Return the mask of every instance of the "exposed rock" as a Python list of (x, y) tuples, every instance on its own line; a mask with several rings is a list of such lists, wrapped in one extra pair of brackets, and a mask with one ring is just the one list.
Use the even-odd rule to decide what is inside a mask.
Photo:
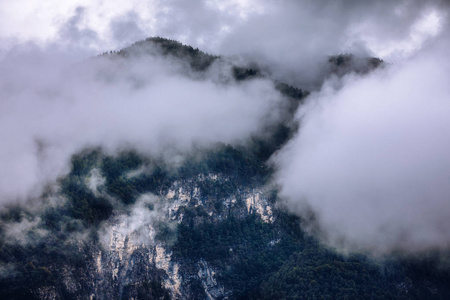
[[(185, 261), (174, 257), (167, 240), (162, 240), (157, 236), (159, 228), (162, 224), (170, 229), (171, 224), (183, 223), (184, 217), (184, 209), (201, 209), (205, 214), (195, 216), (194, 223), (209, 222), (219, 222), (233, 215), (241, 219), (250, 214), (255, 214), (267, 223), (275, 222), (272, 210), (263, 189), (236, 189), (224, 199), (218, 199), (214, 196), (206, 196), (202, 193), (201, 184), (207, 181), (219, 184), (227, 182), (228, 178), (219, 174), (208, 174), (182, 180), (174, 181), (165, 194), (158, 196), (151, 194), (142, 194), (126, 212), (118, 211), (109, 219), (102, 223), (100, 230), (100, 244), (89, 246), (89, 252), (84, 258), (90, 262), (81, 279), (77, 270), (68, 265), (57, 272), (61, 277), (65, 290), (76, 298), (107, 299), (137, 298), (138, 293), (148, 291), (151, 282), (160, 282), (162, 287), (172, 299), (228, 299), (232, 294), (218, 279), (217, 270), (211, 267), (207, 260)], [(98, 169), (93, 169), (85, 179), (86, 186), (94, 193), (105, 195), (104, 191), (100, 192), (99, 188), (106, 183)], [(59, 299), (61, 296), (55, 287), (47, 286), (34, 291), (39, 299)], [(78, 248), (82, 254), (85, 248), (80, 239)], [(129, 176), (135, 175), (132, 171)], [(234, 251), (230, 248), (230, 254)], [(199, 286), (194, 288), (193, 284)]]
[(269, 204), (266, 198), (262, 196), (260, 191), (257, 191), (253, 190), (248, 196), (245, 201), (248, 213), (256, 212), (261, 218), (264, 222), (268, 223), (272, 223), (274, 222), (274, 218), (272, 208)]
[(198, 276), (201, 281), (203, 287), (206, 295), (207, 295), (207, 299), (211, 300), (219, 298), (224, 299), (228, 299), (227, 294), (223, 286), (218, 283), (216, 279), (216, 272), (212, 268), (208, 266), (208, 263), (204, 260), (200, 260), (198, 263), (199, 270), (198, 272)]

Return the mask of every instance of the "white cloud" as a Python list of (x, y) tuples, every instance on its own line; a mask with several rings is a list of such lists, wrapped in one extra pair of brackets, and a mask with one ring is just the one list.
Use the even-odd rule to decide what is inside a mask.
[[(74, 152), (88, 145), (101, 145), (111, 151), (128, 145), (142, 151), (158, 153), (172, 146), (187, 150), (192, 143), (237, 142), (257, 131), (277, 105), (279, 96), (268, 81), (258, 80), (245, 84), (220, 85), (215, 79), (201, 80), (180, 76), (189, 73), (172, 62), (155, 59), (110, 63), (100, 60), (83, 64), (73, 62), (100, 52), (121, 48), (135, 39), (157, 35), (172, 38), (217, 54), (238, 55), (257, 62), (277, 78), (304, 87), (321, 88), (327, 55), (350, 52), (365, 55), (379, 55), (395, 64), (366, 78), (349, 77), (340, 83), (341, 91), (326, 85), (310, 101), (316, 104), (303, 107), (300, 133), (280, 154), (276, 160), (280, 169), (278, 180), (292, 208), (302, 215), (301, 203), (306, 203), (318, 214), (321, 226), (328, 232), (331, 243), (343, 238), (363, 248), (390, 249), (394, 246), (413, 249), (448, 245), (448, 208), (445, 199), (449, 194), (446, 183), (450, 166), (448, 159), (449, 81), (448, 45), (448, 2), (443, 0), (423, 1), (285, 0), (275, 1), (231, 0), (226, 1), (180, 0), (158, 1), (49, 1), (20, 0), (0, 5), (0, 75), (0, 137), (4, 146), (0, 149), (0, 195), (4, 200), (23, 196), (47, 180), (53, 179), (67, 167), (67, 160)], [(218, 67), (208, 74), (217, 79), (225, 70)]]
[(339, 245), (344, 239), (346, 247), (355, 246), (363, 249), (383, 252), (398, 248), (407, 251), (423, 250), (450, 246), (450, 189), (448, 183), (450, 176), (450, 133), (450, 89), (449, 84), (450, 64), (446, 56), (449, 47), (441, 43), (398, 65), (392, 65), (363, 78), (348, 77), (341, 90), (325, 88), (312, 97), (309, 104), (299, 114), (301, 128), (298, 134), (275, 159), (280, 168), (277, 179), (289, 206), (300, 214), (306, 216), (308, 208), (315, 212), (319, 224), (326, 234), (330, 244)]
[(52, 53), (38, 52), (34, 48), (22, 55), (16, 54), (0, 62), (0, 68), (9, 76), (0, 78), (0, 97), (2, 101), (0, 120), (0, 137), (3, 145), (0, 150), (0, 160), (2, 164), (0, 171), (0, 194), (4, 201), (16, 197), (22, 197), (48, 180), (53, 180), (67, 169), (69, 159), (72, 154), (88, 146), (102, 146), (111, 152), (125, 148), (133, 148), (144, 153), (158, 155), (165, 151), (188, 151), (193, 144), (204, 146), (217, 142), (238, 143), (261, 130), (262, 125), (277, 118), (276, 111), (281, 97), (275, 90), (272, 83), (262, 79), (240, 84), (230, 81), (226, 84), (215, 81), (214, 73), (226, 71), (227, 65), (210, 69), (209, 79), (201, 80), (180, 74), (186, 73), (185, 66), (172, 60), (149, 56), (135, 58), (110, 60), (106, 58), (98, 58), (72, 65), (60, 64)]

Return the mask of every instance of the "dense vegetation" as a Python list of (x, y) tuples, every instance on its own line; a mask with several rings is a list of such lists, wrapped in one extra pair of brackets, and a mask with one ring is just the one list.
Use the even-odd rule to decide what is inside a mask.
[[(244, 217), (231, 213), (221, 221), (210, 221), (200, 207), (185, 207), (185, 217), (175, 230), (162, 225), (157, 228), (159, 233), (158, 239), (164, 241), (165, 236), (175, 234), (177, 238), (171, 247), (174, 258), (184, 262), (183, 268), (192, 268), (200, 260), (205, 260), (219, 272), (218, 279), (224, 286), (233, 291), (232, 298), (241, 299), (445, 299), (450, 295), (449, 285), (450, 273), (445, 269), (439, 269), (439, 261), (429, 256), (428, 260), (394, 259), (379, 264), (362, 255), (343, 256), (325, 247), (301, 230), (301, 219), (277, 210), (275, 223), (264, 223), (255, 213)], [(10, 276), (0, 278), (0, 295), (6, 299), (31, 299), (37, 296), (30, 292), (36, 287), (53, 286), (58, 294), (68, 298), (76, 296), (68, 292), (61, 280), (61, 267), (70, 264), (74, 278), (84, 278), (90, 257), (89, 248), (97, 244), (96, 228), (100, 222), (109, 218), (115, 208), (111, 200), (100, 194), (95, 195), (86, 185), (85, 180), (93, 168), (99, 168), (106, 179), (105, 191), (119, 199), (125, 208), (134, 202), (139, 193), (150, 191), (157, 192), (174, 181), (210, 172), (221, 173), (232, 178), (227, 186), (216, 182), (216, 186), (203, 186), (205, 199), (220, 200), (240, 188), (264, 182), (270, 171), (249, 149), (218, 144), (215, 149), (204, 150), (177, 168), (169, 168), (162, 163), (142, 156), (134, 152), (124, 152), (117, 156), (104, 155), (99, 149), (83, 152), (73, 157), (71, 174), (61, 180), (61, 191), (68, 201), (44, 210), (40, 217), (22, 208), (14, 207), (1, 215), (2, 227), (27, 220), (37, 221), (37, 225), (24, 236), (28, 243), (12, 243), (6, 239), (3, 230), (0, 242), (0, 261), (5, 265), (14, 266)], [(168, 293), (158, 281), (150, 281), (126, 288), (122, 292), (123, 297), (137, 291), (139, 299), (168, 299)], [(89, 237), (80, 243), (70, 237), (77, 232), (87, 232)], [(125, 175), (144, 166), (151, 170), (130, 178)], [(269, 201), (276, 201), (277, 196), (275, 191)], [(45, 237), (39, 236), (39, 230), (45, 230)], [(197, 284), (199, 295), (202, 286)]]
[(279, 211), (277, 215), (277, 222), (273, 224), (263, 223), (255, 214), (242, 219), (229, 218), (217, 224), (204, 223), (197, 225), (185, 223), (179, 225), (177, 244), (173, 247), (175, 255), (187, 260), (204, 259), (220, 270), (219, 278), (226, 286), (233, 290), (233, 299), (446, 299), (450, 294), (449, 284), (450, 272), (439, 268), (435, 257), (424, 262), (416, 259), (392, 259), (388, 261), (377, 262), (363, 255), (357, 254), (345, 256), (325, 247), (301, 230), (301, 219)]
[(373, 70), (382, 66), (384, 62), (380, 59), (375, 57), (365, 57), (363, 58), (357, 57), (352, 54), (340, 54), (338, 55), (330, 56), (328, 59), (328, 72), (335, 75), (342, 76), (350, 72), (354, 72), (358, 73), (365, 74)]
[(168, 55), (189, 63), (190, 67), (197, 72), (204, 71), (219, 57), (211, 55), (201, 51), (197, 47), (195, 50), (192, 46), (184, 45), (178, 41), (157, 37), (152, 37), (135, 43), (129, 47), (123, 49), (116, 53), (123, 57), (127, 57), (133, 54), (139, 53), (147, 47), (154, 47), (159, 50), (159, 54), (164, 56)]
[[(55, 192), (50, 188), (41, 197), (42, 204), (39, 208), (9, 207), (0, 214), (0, 299), (36, 299), (40, 292), (48, 295), (55, 294), (64, 299), (86, 299), (94, 284), (92, 275), (93, 253), (102, 250), (98, 228), (118, 215), (127, 215), (140, 196), (146, 192), (163, 197), (176, 181), (192, 182), (200, 188), (202, 205), (189, 204), (179, 209), (184, 218), (179, 223), (162, 221), (154, 225), (156, 242), (164, 243), (189, 277), (190, 291), (200, 299), (205, 299), (206, 295), (200, 280), (195, 277), (198, 261), (205, 261), (217, 271), (217, 280), (230, 291), (229, 298), (234, 299), (450, 299), (450, 268), (443, 267), (439, 255), (417, 258), (394, 256), (384, 261), (376, 261), (360, 254), (342, 255), (324, 246), (301, 229), (303, 220), (280, 209), (274, 209), (275, 223), (264, 223), (256, 213), (248, 213), (239, 192), (268, 185), (273, 171), (266, 161), (290, 139), (296, 130), (293, 114), (308, 93), (298, 88), (279, 82), (273, 84), (286, 101), (280, 122), (264, 128), (265, 136), (252, 136), (245, 145), (216, 144), (206, 148), (197, 148), (186, 154), (180, 164), (171, 165), (159, 158), (145, 156), (131, 149), (114, 155), (105, 154), (101, 149), (87, 149), (71, 157), (71, 172), (59, 180)], [(210, 55), (175, 41), (159, 38), (149, 38), (111, 55), (126, 57), (149, 46), (156, 47), (161, 55), (174, 57), (189, 64), (197, 73), (208, 69), (219, 57)], [(139, 263), (137, 258), (131, 262), (146, 275), (138, 280), (125, 284), (123, 290), (113, 291), (123, 299), (170, 299), (169, 291), (162, 285), (163, 271)], [(233, 67), (231, 76), (237, 81), (251, 80), (264, 76), (257, 66)], [(351, 67), (354, 57), (350, 55), (340, 55), (329, 58), (332, 71), (338, 72)], [(88, 187), (96, 170), (104, 182), (95, 188)], [(279, 200), (275, 189), (266, 195), (272, 206)], [(376, 59), (368, 59), (365, 66), (369, 68), (378, 67), (382, 62)], [(69, 276), (78, 286), (73, 292), (64, 281)], [(231, 196), (236, 197), (236, 205), (227, 207), (223, 201)], [(204, 207), (212, 208), (216, 215), (207, 214)], [(210, 179), (209, 174), (221, 175), (218, 180)], [(148, 212), (153, 211), (152, 205), (148, 203)]]

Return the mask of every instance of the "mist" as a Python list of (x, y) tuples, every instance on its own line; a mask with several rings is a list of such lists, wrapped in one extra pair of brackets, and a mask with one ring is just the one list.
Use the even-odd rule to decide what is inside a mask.
[(298, 134), (274, 159), (279, 168), (277, 180), (290, 208), (306, 218), (313, 212), (316, 226), (320, 228), (324, 241), (339, 248), (366, 250), (381, 253), (397, 250), (412, 252), (433, 249), (447, 249), (450, 244), (450, 209), (448, 180), (450, 175), (449, 143), (450, 113), (449, 62), (445, 54), (450, 48), (444, 37), (407, 60), (374, 72), (366, 77), (348, 76), (338, 86), (331, 80), (309, 99), (309, 103), (296, 113), (301, 125)]
[[(213, 64), (204, 75), (196, 74), (180, 61), (154, 56), (138, 56), (126, 59), (102, 57), (90, 58), (104, 51), (117, 50), (147, 36), (161, 36), (175, 39), (214, 54), (227, 56), (236, 61), (256, 64), (270, 77), (313, 92), (296, 114), (300, 129), (293, 139), (272, 158), (276, 171), (274, 178), (288, 209), (308, 219), (312, 214), (323, 241), (335, 247), (384, 253), (399, 249), (412, 252), (434, 248), (445, 249), (449, 247), (450, 193), (447, 182), (450, 174), (449, 144), (449, 52), (448, 0), (423, 1), (290, 1), (186, 1), (173, 0), (132, 2), (115, 6), (95, 1), (45, 7), (20, 11), (20, 18), (8, 12), (16, 6), (0, 6), (0, 102), (0, 136), (2, 143), (0, 150), (0, 203), (4, 205), (40, 194), (42, 186), (69, 172), (71, 155), (87, 147), (99, 147), (112, 154), (125, 149), (134, 149), (147, 155), (172, 157), (191, 150), (196, 146), (208, 146), (218, 142), (235, 144), (244, 143), (249, 136), (262, 134), (264, 126), (279, 119), (278, 110), (282, 98), (268, 79), (259, 79), (238, 83), (233, 80), (227, 63)], [(341, 53), (352, 53), (359, 57), (379, 57), (387, 63), (368, 75), (351, 73), (341, 78), (328, 74), (327, 57)], [(29, 18), (37, 25), (31, 28), (23, 22)]]
[[(226, 35), (221, 43), (221, 51), (228, 54), (239, 55), (255, 60), (263, 66), (275, 77), (285, 82), (309, 89), (319, 89), (327, 72), (326, 60), (329, 56), (344, 53), (352, 53), (358, 56), (374, 56), (390, 62), (398, 61), (410, 55), (416, 51), (440, 30), (437, 20), (445, 13), (443, 1), (311, 1), (279, 1), (275, 3), (267, 1), (265, 4), (266, 10), (262, 13), (254, 15), (245, 22), (240, 23), (230, 29), (230, 33)], [(422, 24), (427, 22), (428, 28)]]
[(70, 64), (65, 60), (49, 52), (38, 53), (31, 49), (23, 53), (8, 57), (0, 62), (0, 69), (9, 76), (2, 77), (0, 84), (1, 88), (2, 109), (0, 123), (0, 135), (3, 145), (0, 151), (0, 159), (2, 163), (0, 191), (3, 203), (38, 193), (42, 186), (69, 171), (71, 155), (87, 147), (101, 147), (108, 153), (112, 153), (131, 148), (146, 155), (167, 156), (188, 152), (193, 146), (204, 147), (220, 142), (236, 144), (242, 143), (251, 135), (258, 134), (262, 126), (277, 119), (277, 108), (282, 97), (268, 80), (260, 79), (237, 84), (228, 73), (228, 79), (223, 78), (227, 73), (227, 66), (211, 68), (206, 80), (191, 77), (188, 67), (172, 59), (148, 55), (135, 58), (99, 57)]

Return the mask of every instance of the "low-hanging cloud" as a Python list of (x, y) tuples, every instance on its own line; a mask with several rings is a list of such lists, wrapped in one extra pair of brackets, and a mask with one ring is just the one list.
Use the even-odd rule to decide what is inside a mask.
[[(439, 31), (439, 19), (445, 15), (446, 1), (431, 1), (356, 1), (352, 0), (334, 1), (297, 1), (283, 0), (275, 4), (271, 1), (266, 1), (263, 6), (268, 8), (262, 13), (253, 15), (245, 21), (230, 27), (230, 31), (222, 40), (220, 48), (223, 53), (246, 56), (257, 61), (275, 76), (286, 82), (306, 88), (316, 89), (321, 85), (326, 69), (327, 56), (343, 53), (351, 53), (361, 56), (376, 56), (389, 61), (397, 60), (414, 52)], [(429, 27), (424, 26), (424, 21)]]
[(377, 252), (396, 250), (415, 251), (436, 248), (447, 249), (450, 245), (450, 159), (448, 154), (450, 150), (450, 64), (446, 56), (449, 46), (444, 35), (441, 40), (407, 61), (377, 71), (364, 78), (352, 76), (346, 78), (341, 89), (336, 90), (331, 83), (310, 98), (310, 102), (297, 113), (302, 126), (297, 136), (273, 159), (279, 166), (277, 178), (289, 207), (306, 218), (311, 211), (315, 214), (315, 220), (324, 234), (324, 240), (335, 246), (356, 247)]
[[(259, 131), (262, 124), (276, 117), (279, 95), (268, 81), (261, 79), (236, 85), (223, 66), (214, 65), (205, 77), (192, 76), (179, 62), (151, 57), (114, 61), (101, 58), (73, 64), (74, 59), (84, 58), (99, 52), (119, 49), (136, 39), (156, 35), (172, 38), (216, 54), (237, 55), (256, 62), (276, 78), (299, 87), (319, 90), (299, 112), (300, 133), (273, 159), (279, 169), (276, 177), (289, 206), (302, 216), (312, 210), (331, 244), (354, 244), (360, 248), (386, 251), (397, 247), (412, 250), (449, 246), (449, 208), (446, 200), (450, 195), (446, 182), (450, 165), (448, 158), (449, 96), (448, 29), (448, 0), (357, 1), (294, 0), (268, 1), (238, 0), (216, 1), (193, 0), (110, 2), (80, 0), (67, 5), (55, 0), (49, 7), (39, 4), (28, 11), (16, 9), (28, 0), (22, 0), (14, 4), (0, 4), (0, 102), (0, 163), (0, 202), (5, 203), (29, 194), (67, 170), (70, 156), (85, 147), (100, 146), (111, 152), (129, 147), (155, 156), (168, 149), (187, 150), (193, 144), (208, 145), (215, 142), (238, 142)], [(350, 52), (361, 56), (374, 55), (394, 63), (364, 78), (351, 75), (334, 87), (331, 80), (321, 88), (327, 69), (327, 56)], [(28, 41), (38, 40), (39, 47)]]
[(343, 53), (352, 53), (362, 56), (373, 55), (392, 61), (415, 52), (425, 42), (439, 32), (439, 20), (445, 17), (448, 4), (445, 0), (420, 1), (416, 0), (387, 1), (383, 0), (367, 1), (344, 0), (340, 1), (284, 0), (279, 1), (231, 0), (224, 1), (194, 0), (188, 2), (179, 0), (162, 1), (158, 0), (132, 1), (118, 5), (99, 1), (79, 0), (66, 6), (57, 1), (53, 4), (54, 9), (29, 4), (37, 13), (33, 14), (26, 10), (19, 10), (25, 18), (40, 25), (32, 28), (23, 24), (20, 15), (8, 13), (12, 6), (0, 6), (0, 15), (3, 28), (15, 28), (8, 31), (0, 29), (0, 48), (22, 41), (23, 37), (46, 44), (65, 45), (70, 52), (74, 48), (95, 53), (119, 49), (136, 40), (150, 36), (161, 36), (174, 39), (212, 53), (241, 56), (256, 62), (279, 80), (310, 89), (319, 87), (327, 70), (326, 61), (328, 56)]
[[(277, 118), (277, 107), (281, 97), (271, 82), (261, 79), (238, 84), (231, 77), (224, 83), (211, 73), (207, 80), (191, 77), (185, 66), (178, 61), (151, 55), (141, 55), (137, 58), (99, 57), (76, 63), (69, 64), (63, 58), (44, 51), (40, 52), (33, 48), (21, 54), (16, 53), (0, 62), (0, 68), (7, 76), (0, 78), (0, 96), (2, 103), (0, 122), (0, 137), (2, 144), (0, 151), (1, 168), (0, 173), (0, 193), (3, 203), (18, 197), (23, 197), (47, 181), (53, 180), (67, 170), (70, 155), (84, 148), (100, 146), (110, 152), (131, 148), (150, 155), (159, 155), (168, 151), (188, 151), (192, 145), (207, 146), (217, 142), (238, 143), (258, 132), (263, 124)], [(210, 73), (226, 72), (225, 66), (211, 68)]]

